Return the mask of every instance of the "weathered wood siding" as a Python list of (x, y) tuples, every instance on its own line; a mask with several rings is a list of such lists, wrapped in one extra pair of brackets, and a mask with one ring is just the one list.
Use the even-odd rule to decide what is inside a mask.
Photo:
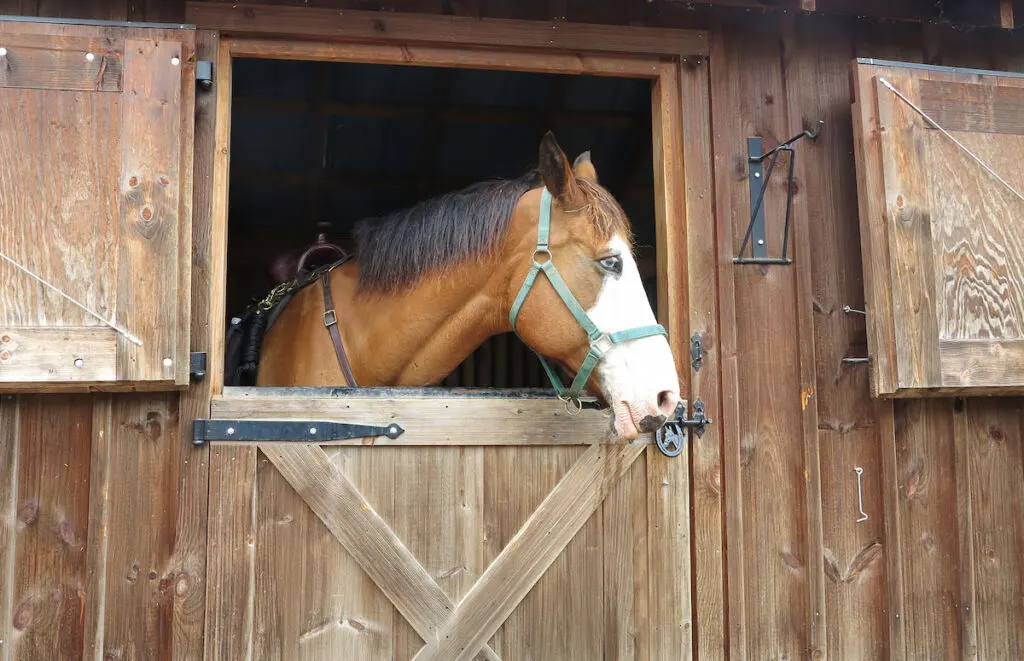
[[(709, 659), (1021, 658), (1024, 654), (1024, 419), (1021, 398), (880, 402), (870, 399), (866, 367), (840, 360), (866, 354), (865, 319), (842, 308), (862, 309), (863, 291), (850, 108), (849, 61), (854, 55), (1024, 71), (1024, 39), (993, 30), (967, 34), (936, 26), (866, 23), (827, 17), (715, 11), (708, 20), (712, 38), (710, 82), (715, 235), (706, 234), (707, 250), (718, 257), (717, 281), (702, 290), (713, 313), (690, 328), (705, 331), (710, 354), (700, 380), (721, 385), (712, 431), (693, 443), (693, 656)], [(0, 658), (200, 658), (202, 644), (208, 476), (204, 456), (181, 438), (181, 424), (203, 408), (203, 399), (175, 394), (11, 397), (0, 405)], [(820, 118), (827, 123), (819, 141), (798, 143), (792, 267), (735, 266), (728, 262), (745, 229), (749, 211), (744, 158), (748, 134), (781, 141)], [(182, 4), (126, 1), (0, 0), (0, 13), (142, 20), (182, 20)], [(559, 3), (571, 20), (643, 20), (645, 10), (587, 12), (583, 4)], [(781, 248), (782, 177), (766, 200), (771, 252)], [(545, 17), (523, 3), (480, 1), (451, 4), (519, 18)], [(859, 523), (855, 466), (863, 467), (864, 508), (870, 519)], [(194, 309), (193, 348), (205, 346), (203, 314)], [(196, 295), (205, 290), (207, 260), (195, 260)], [(197, 203), (195, 246), (209, 245)], [(196, 177), (210, 175), (197, 158)], [(720, 532), (706, 530), (718, 516)]]

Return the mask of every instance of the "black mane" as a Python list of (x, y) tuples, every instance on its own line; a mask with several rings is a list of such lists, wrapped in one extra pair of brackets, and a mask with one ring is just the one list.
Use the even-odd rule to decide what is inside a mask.
[(371, 292), (387, 292), (397, 290), (420, 278), (426, 272), (442, 269), (470, 258), (486, 254), (493, 250), (508, 228), (513, 210), (520, 197), (532, 188), (542, 185), (539, 173), (533, 170), (516, 179), (500, 179), (477, 183), (458, 191), (454, 191), (378, 218), (364, 219), (355, 224), (354, 235), (359, 266), (359, 289)]

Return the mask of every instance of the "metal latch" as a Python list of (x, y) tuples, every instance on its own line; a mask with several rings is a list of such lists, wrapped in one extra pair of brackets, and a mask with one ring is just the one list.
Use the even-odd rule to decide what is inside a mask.
[(200, 446), (210, 441), (259, 442), (284, 442), (313, 443), (384, 436), (390, 439), (396, 439), (405, 431), (399, 424), (393, 423), (386, 426), (376, 426), (330, 421), (270, 420), (242, 420), (196, 419), (193, 424), (193, 445)]
[(695, 332), (691, 338), (691, 366), (696, 371), (700, 371), (702, 366), (703, 352), (702, 338), (699, 332)]
[(659, 449), (664, 455), (671, 457), (677, 456), (681, 453), (685, 443), (685, 434), (684, 429), (693, 429), (698, 438), (702, 436), (707, 424), (711, 424), (712, 420), (706, 417), (704, 404), (699, 398), (693, 402), (694, 418), (686, 418), (686, 406), (682, 401), (677, 407), (674, 418), (668, 420), (656, 433), (656, 442)]

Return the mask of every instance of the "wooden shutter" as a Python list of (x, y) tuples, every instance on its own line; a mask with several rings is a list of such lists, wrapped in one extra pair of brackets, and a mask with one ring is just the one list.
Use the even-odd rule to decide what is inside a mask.
[[(47, 390), (72, 387), (156, 389), (188, 384), (194, 72), (194, 34), (193, 30), (69, 24), (11, 20), (0, 24), (0, 252), (98, 315), (90, 314), (6, 260), (0, 259), (0, 389)], [(105, 322), (127, 331), (137, 342)]]
[(853, 62), (854, 122), (869, 349), (872, 360), (874, 394), (896, 396), (1020, 393), (1024, 390), (1024, 176), (1024, 76), (865, 60)]

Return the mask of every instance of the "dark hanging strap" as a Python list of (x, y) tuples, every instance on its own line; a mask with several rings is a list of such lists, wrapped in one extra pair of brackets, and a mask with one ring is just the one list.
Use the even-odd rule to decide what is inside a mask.
[(353, 388), (357, 385), (348, 360), (338, 328), (337, 319), (337, 314), (335, 310), (331, 290), (330, 276), (332, 268), (321, 273), (321, 278), (325, 311), (323, 317), (324, 323), (330, 334), (339, 363), (349, 386)]

